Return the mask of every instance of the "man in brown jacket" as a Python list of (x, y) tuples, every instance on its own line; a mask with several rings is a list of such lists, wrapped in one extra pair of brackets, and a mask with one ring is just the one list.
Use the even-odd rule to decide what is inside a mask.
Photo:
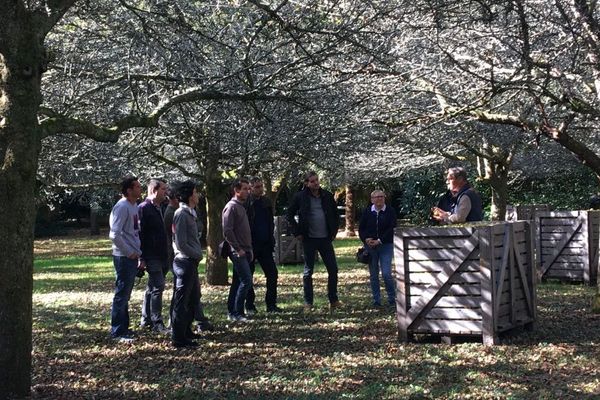
[(243, 322), (248, 322), (244, 310), (244, 305), (248, 292), (252, 286), (252, 275), (249, 263), (253, 260), (252, 243), (251, 232), (245, 206), (245, 204), (250, 192), (250, 185), (247, 179), (242, 178), (235, 180), (232, 186), (234, 195), (224, 208), (222, 214), (222, 219), (223, 233), (225, 240), (229, 243), (231, 250), (230, 258), (233, 264), (233, 277), (228, 298), (228, 319), (232, 321)]

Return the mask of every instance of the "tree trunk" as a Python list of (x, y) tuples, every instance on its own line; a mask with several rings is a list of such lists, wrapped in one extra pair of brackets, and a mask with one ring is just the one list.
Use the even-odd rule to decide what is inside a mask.
[(228, 285), (228, 270), (227, 261), (219, 256), (218, 245), (223, 239), (223, 235), (221, 217), (222, 211), (228, 199), (227, 192), (227, 188), (222, 182), (218, 172), (212, 173), (207, 171), (206, 176), (207, 228), (206, 276), (208, 284), (215, 285)]
[(354, 188), (350, 185), (346, 185), (346, 189), (345, 204), (345, 237), (356, 237), (355, 226), (355, 209), (353, 195), (354, 197)]
[(491, 213), (491, 221), (505, 221), (506, 209), (508, 201), (508, 178), (507, 173), (501, 172), (497, 173), (489, 180), (492, 194)]
[(23, 26), (31, 26), (31, 22), (10, 6), (6, 6), (0, 19), (0, 77), (0, 189), (0, 222), (0, 242), (5, 256), (0, 258), (0, 343), (0, 398), (20, 398), (28, 396), (31, 384), (33, 253), (33, 231), (35, 216), (35, 178), (40, 146), (40, 138), (37, 114), (41, 100), (40, 86), (45, 54), (41, 41), (34, 29), (22, 29)]
[(98, 212), (94, 207), (90, 207), (90, 235), (92, 236), (96, 236), (100, 235), (100, 230), (98, 218)]

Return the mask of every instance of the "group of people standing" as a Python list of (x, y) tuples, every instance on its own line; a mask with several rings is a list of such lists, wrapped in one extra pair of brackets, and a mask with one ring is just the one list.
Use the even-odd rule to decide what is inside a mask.
[[(136, 276), (148, 272), (148, 280), (142, 306), (141, 328), (171, 335), (173, 347), (195, 347), (199, 333), (215, 329), (203, 312), (198, 266), (203, 256), (197, 211), (199, 195), (194, 181), (176, 182), (169, 188), (163, 179), (150, 179), (146, 199), (137, 205), (143, 188), (136, 177), (126, 177), (121, 184), (122, 197), (113, 207), (110, 217), (110, 235), (116, 279), (111, 315), (111, 337), (122, 342), (133, 342), (135, 334), (130, 328), (128, 304)], [(227, 303), (228, 320), (245, 324), (257, 313), (252, 279), (258, 262), (266, 277), (266, 312), (282, 312), (277, 303), (278, 270), (273, 258), (274, 244), (274, 210), (270, 199), (265, 194), (262, 180), (256, 177), (249, 180), (243, 178), (235, 180), (232, 186), (233, 195), (221, 214), (226, 255), (233, 262), (233, 276)], [(305, 313), (313, 309), (313, 276), (316, 252), (321, 256), (328, 274), (327, 290), (330, 309), (343, 306), (337, 295), (338, 267), (333, 244), (338, 230), (339, 218), (333, 194), (320, 186), (318, 174), (311, 171), (305, 175), (303, 189), (294, 196), (287, 210), (286, 217), (292, 233), (303, 243), (304, 261), (303, 284)], [(393, 232), (396, 225), (396, 213), (385, 201), (385, 193), (379, 189), (371, 192), (371, 203), (361, 215), (358, 234), (371, 255), (369, 270), (374, 306), (382, 306), (378, 273), (383, 276), (388, 305), (395, 304), (395, 287), (392, 276)], [(432, 211), (435, 219), (443, 223), (481, 220), (481, 201), (478, 194), (468, 185), (464, 168), (450, 168), (447, 178), (449, 193)], [(169, 311), (170, 329), (166, 326), (162, 317), (162, 299), (168, 270), (173, 272), (173, 294)], [(198, 326), (192, 328), (195, 319)]]

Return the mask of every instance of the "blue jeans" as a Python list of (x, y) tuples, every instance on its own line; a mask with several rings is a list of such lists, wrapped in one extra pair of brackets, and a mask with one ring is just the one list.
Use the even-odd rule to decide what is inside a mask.
[(373, 299), (374, 304), (379, 305), (381, 304), (379, 273), (380, 268), (382, 274), (389, 304), (395, 304), (395, 288), (391, 270), (391, 265), (393, 253), (393, 243), (385, 243), (372, 248), (368, 248), (371, 259), (369, 266), (370, 282)]
[(303, 243), (303, 250), (305, 263), (303, 276), (304, 296), (304, 303), (308, 305), (313, 305), (313, 282), (312, 277), (314, 269), (315, 259), (315, 252), (318, 251), (322, 258), (328, 273), (328, 296), (330, 304), (338, 301), (337, 291), (338, 273), (337, 263), (333, 246), (331, 239), (327, 238), (304, 238)]
[(114, 337), (125, 335), (129, 330), (129, 325), (130, 321), (128, 309), (128, 304), (134, 284), (137, 271), (138, 259), (131, 259), (121, 256), (113, 256), (113, 262), (116, 274), (115, 289), (111, 313), (111, 335)]
[(151, 259), (146, 261), (146, 271), (148, 274), (148, 281), (142, 304), (142, 313), (141, 324), (150, 327), (163, 324), (162, 313), (162, 306), (163, 292), (165, 288), (165, 274), (167, 260)]
[(194, 318), (195, 305), (200, 296), (198, 278), (198, 268), (199, 260), (187, 258), (175, 258), (173, 265), (173, 270), (175, 278), (172, 313), (172, 340), (176, 343), (184, 343), (186, 339), (186, 335)]
[(244, 304), (246, 300), (248, 292), (253, 286), (252, 275), (248, 259), (249, 253), (244, 257), (240, 257), (234, 252), (230, 257), (233, 263), (233, 276), (228, 298), (228, 311), (230, 315), (237, 316), (244, 315)]

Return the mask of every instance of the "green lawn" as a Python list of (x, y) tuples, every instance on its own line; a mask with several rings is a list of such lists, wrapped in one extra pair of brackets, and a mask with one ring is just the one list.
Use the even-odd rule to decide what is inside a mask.
[[(311, 399), (347, 398), (354, 399), (467, 399), (585, 399), (600, 398), (600, 317), (590, 314), (588, 308), (595, 289), (579, 285), (546, 284), (538, 286), (538, 328), (533, 332), (521, 332), (503, 339), (501, 345), (489, 348), (477, 343), (446, 345), (431, 343), (402, 344), (398, 342), (394, 316), (391, 311), (371, 309), (367, 269), (352, 260), (358, 240), (340, 240), (335, 243), (340, 263), (339, 294), (346, 307), (331, 315), (327, 308), (325, 267), (319, 263), (315, 275), (315, 313), (302, 314), (302, 266), (280, 266), (279, 304), (287, 311), (277, 315), (260, 314), (251, 325), (233, 325), (226, 321), (226, 300), (228, 288), (202, 285), (203, 297), (208, 313), (217, 326), (217, 331), (206, 334), (198, 350), (173, 350), (166, 337), (146, 333), (133, 345), (116, 344), (108, 339), (109, 316), (114, 279), (108, 241), (79, 238), (58, 243), (37, 242), (34, 280), (34, 351), (33, 398), (64, 399), (168, 398), (179, 399), (242, 398), (249, 399), (278, 398)], [(139, 321), (144, 278), (134, 289), (130, 306), (132, 322)], [(255, 277), (258, 300), (264, 297), (264, 278), (259, 269)], [(170, 284), (164, 298), (171, 298)]]

